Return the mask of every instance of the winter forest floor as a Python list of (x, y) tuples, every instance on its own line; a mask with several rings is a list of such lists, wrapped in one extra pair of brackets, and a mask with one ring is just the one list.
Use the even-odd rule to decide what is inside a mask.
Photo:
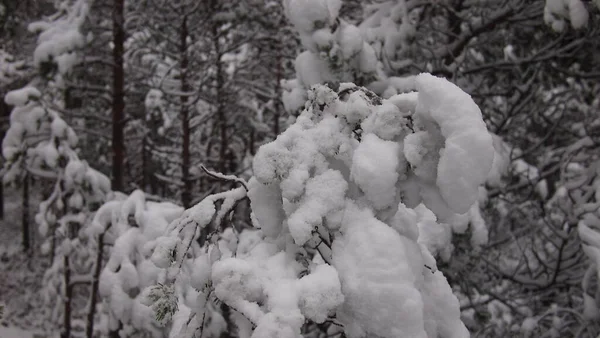
[(21, 226), (22, 212), (20, 189), (6, 187), (4, 192), (5, 210), (4, 219), (0, 220), (0, 303), (5, 305), (3, 316), (0, 320), (0, 338), (20, 338), (32, 337), (34, 332), (38, 333), (39, 337), (47, 337), (51, 334), (44, 334), (42, 329), (44, 314), (43, 298), (41, 294), (44, 272), (48, 267), (50, 258), (42, 256), (40, 249), (39, 235), (35, 226), (34, 217), (37, 210), (36, 206), (39, 199), (38, 193), (33, 192), (30, 201), (30, 222), (32, 242), (31, 256), (23, 252)]

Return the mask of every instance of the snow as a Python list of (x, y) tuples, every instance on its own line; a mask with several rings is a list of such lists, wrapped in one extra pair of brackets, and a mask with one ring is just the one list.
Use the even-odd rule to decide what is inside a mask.
[(561, 32), (565, 29), (566, 23), (565, 21), (568, 20), (574, 29), (580, 29), (588, 25), (587, 24), (589, 19), (589, 14), (584, 4), (581, 0), (546, 0), (546, 4), (544, 10), (544, 21), (549, 25), (557, 32)]
[(368, 134), (363, 137), (361, 142), (355, 151), (352, 161), (351, 174), (352, 179), (364, 192), (367, 198), (373, 205), (377, 209), (383, 209), (389, 207), (395, 201), (396, 191), (396, 183), (399, 177), (398, 172), (399, 160), (397, 155), (400, 151), (399, 145), (395, 142), (383, 140), (372, 134)]
[[(13, 55), (4, 50), (5, 49), (0, 48), (0, 84), (7, 85), (16, 79), (23, 75), (25, 66), (25, 61), (20, 60), (15, 62)], [(0, 4), (0, 14), (2, 9)]]
[(162, 102), (163, 98), (163, 92), (158, 89), (153, 88), (148, 91), (145, 98), (144, 104), (147, 111), (150, 111), (162, 107), (164, 103)]
[(271, 238), (277, 238), (281, 231), (285, 214), (283, 209), (281, 192), (274, 184), (268, 185), (263, 185), (254, 178), (249, 181), (248, 187), (249, 187), (248, 195), (251, 201), (251, 207), (260, 227), (265, 235)]
[(86, 42), (84, 35), (80, 31), (84, 23), (89, 11), (89, 5), (87, 0), (75, 0), (66, 10), (65, 15), (53, 18), (49, 21), (36, 22), (29, 24), (29, 31), (39, 33), (37, 44), (34, 53), (34, 64), (39, 67), (42, 63), (54, 61), (58, 63), (60, 74), (66, 73), (76, 65), (78, 58), (73, 52), (78, 49), (82, 48)]
[[(299, 337), (305, 319), (324, 322), (334, 315), (348, 337), (378, 336), (384, 338), (409, 337), (469, 337), (460, 317), (459, 305), (442, 273), (437, 270), (435, 256), (448, 260), (452, 251), (451, 239), (454, 228), (464, 231), (471, 224), (474, 245), (482, 245), (487, 238), (487, 230), (478, 211), (479, 186), (486, 180), (494, 158), (492, 139), (486, 128), (479, 110), (469, 96), (445, 80), (422, 74), (414, 78), (416, 92), (391, 95), (389, 100), (379, 98), (366, 88), (343, 82), (339, 92), (318, 84), (310, 87), (304, 109), (295, 122), (273, 141), (261, 146), (253, 158), (254, 177), (240, 187), (208, 196), (192, 207), (167, 221), (156, 222), (156, 230), (147, 225), (150, 205), (139, 192), (134, 192), (123, 204), (116, 229), (121, 229), (105, 280), (120, 294), (133, 285), (146, 285), (140, 300), (155, 312), (175, 320), (174, 331), (190, 330), (203, 322), (193, 322), (184, 327), (182, 320), (190, 316), (201, 318), (211, 314), (211, 296), (225, 303), (239, 316), (235, 320), (250, 337)], [(251, 200), (253, 229), (210, 232), (201, 247), (197, 240), (204, 229), (213, 230), (235, 204), (247, 197)], [(129, 314), (137, 299), (110, 306), (114, 314)], [(316, 80), (324, 74), (299, 72), (299, 83)], [(127, 215), (133, 215), (140, 228), (130, 229), (125, 222)], [(127, 281), (116, 270), (113, 261), (126, 266)], [(142, 277), (140, 267), (150, 263), (156, 268)], [(101, 209), (97, 224), (112, 219)], [(310, 52), (305, 52), (306, 60), (316, 60)], [(137, 265), (137, 276), (128, 264)]]
[(0, 325), (0, 338), (33, 338), (36, 333), (19, 329), (20, 328), (11, 327), (7, 327)]
[[(423, 326), (423, 302), (415, 283), (422, 267), (417, 258), (409, 254), (409, 248), (404, 248), (409, 240), (405, 240), (388, 226), (374, 218), (368, 210), (360, 210), (352, 207), (347, 209), (342, 230), (343, 235), (333, 243), (333, 263), (340, 275), (345, 302), (337, 313), (339, 321), (345, 326), (348, 337), (362, 337), (368, 334), (383, 337), (426, 337)], [(412, 269), (420, 265), (419, 271)]]
[(298, 81), (302, 84), (304, 88), (309, 88), (315, 85), (330, 81), (335, 81), (334, 77), (331, 73), (325, 61), (320, 59), (317, 55), (309, 51), (305, 51), (298, 55), (295, 61), (295, 68)]
[(300, 295), (299, 300), (300, 308), (307, 318), (318, 323), (324, 322), (328, 316), (327, 309), (333, 309), (343, 302), (344, 298), (342, 293), (337, 270), (331, 266), (326, 264), (318, 264), (312, 273), (298, 280), (298, 291)]
[(348, 187), (347, 183), (342, 176), (339, 171), (331, 170), (325, 172), (310, 179), (306, 182), (306, 191), (300, 202), (298, 208), (288, 217), (288, 225), (290, 233), (298, 245), (302, 245), (310, 239), (315, 228), (322, 225), (322, 220), (337, 211), (343, 208), (343, 203), (345, 194)]
[(492, 140), (482, 119), (480, 110), (470, 97), (456, 86), (444, 79), (427, 74), (420, 74), (415, 80), (419, 95), (416, 110), (415, 123), (420, 123), (429, 134), (444, 137), (444, 148), (439, 150), (439, 159), (436, 182), (444, 201), (454, 212), (461, 213), (467, 212), (476, 199), (479, 186), (484, 183), (491, 168), (494, 155)]
[(295, 112), (304, 106), (305, 101), (306, 103), (306, 91), (302, 87), (297, 78), (293, 80), (281, 80), (281, 86), (283, 90), (282, 97), (282, 101), (284, 105), (285, 111)]
[(24, 106), (31, 100), (35, 100), (41, 98), (41, 93), (37, 88), (33, 87), (23, 87), (23, 88), (16, 90), (11, 91), (6, 94), (4, 100), (8, 105), (19, 106)]
[[(156, 320), (152, 309), (145, 304), (148, 296), (155, 292), (172, 292), (168, 289), (154, 290), (155, 285), (165, 281), (165, 274), (161, 268), (168, 268), (174, 260), (174, 247), (179, 243), (178, 238), (166, 237), (162, 236), (168, 228), (169, 224), (183, 215), (183, 208), (168, 202), (149, 202), (142, 191), (137, 190), (124, 198), (118, 198), (107, 202), (99, 209), (94, 218), (89, 232), (93, 234), (106, 233), (108, 238), (115, 238), (109, 259), (101, 274), (99, 291), (108, 306), (109, 313), (113, 318), (117, 318), (127, 327), (146, 330), (153, 332), (164, 322)], [(129, 223), (129, 216), (133, 216), (135, 226)], [(141, 290), (139, 294), (131, 294), (131, 290)]]
[(292, 24), (301, 32), (309, 32), (314, 30), (316, 26), (327, 24), (332, 24), (337, 17), (341, 6), (341, 0), (284, 0), (284, 10), (286, 15)]
[(384, 140), (388, 141), (402, 139), (408, 133), (409, 127), (409, 113), (400, 110), (397, 105), (387, 101), (375, 107), (375, 112), (366, 118), (361, 125), (362, 128), (365, 133), (371, 133)]
[(429, 252), (434, 256), (440, 256), (444, 262), (449, 261), (453, 250), (452, 241), (452, 228), (447, 223), (438, 223), (436, 217), (431, 210), (427, 209), (422, 203), (414, 210), (417, 212), (418, 238), (418, 243), (426, 247)]
[(360, 30), (358, 27), (342, 22), (339, 29), (339, 37), (337, 38), (341, 47), (342, 54), (345, 59), (350, 59), (356, 56), (362, 50), (364, 45)]

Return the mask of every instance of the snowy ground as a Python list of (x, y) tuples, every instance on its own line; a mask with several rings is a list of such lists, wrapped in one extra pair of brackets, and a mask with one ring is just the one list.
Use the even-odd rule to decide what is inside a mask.
[(0, 303), (5, 304), (4, 314), (0, 321), (0, 338), (8, 338), (33, 337), (35, 332), (37, 337), (46, 337), (51, 335), (44, 333), (43, 327), (44, 317), (43, 313), (44, 309), (42, 297), (39, 292), (42, 287), (43, 272), (49, 263), (49, 258), (41, 256), (39, 252), (39, 240), (33, 218), (39, 200), (36, 193), (30, 200), (30, 217), (33, 239), (33, 252), (31, 258), (22, 252), (21, 239), (21, 198), (20, 190), (13, 188), (5, 188), (5, 217), (0, 222)]
[(25, 331), (17, 328), (0, 326), (0, 338), (33, 338), (35, 335), (31, 332)]

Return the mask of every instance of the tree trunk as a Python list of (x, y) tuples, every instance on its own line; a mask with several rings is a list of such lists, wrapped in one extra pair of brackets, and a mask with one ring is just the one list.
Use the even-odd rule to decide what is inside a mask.
[(0, 175), (0, 219), (4, 219), (4, 190), (3, 177), (4, 176)]
[(104, 234), (100, 234), (98, 240), (98, 246), (94, 271), (91, 288), (90, 306), (87, 317), (86, 336), (88, 338), (93, 338), (94, 319), (96, 308), (97, 297), (98, 291), (99, 281), (101, 270), (104, 246), (103, 237), (104, 239)]
[[(181, 169), (182, 173), (182, 178), (184, 186), (181, 196), (184, 208), (188, 208), (191, 207), (192, 194), (192, 183), (189, 176), (190, 166), (190, 132), (188, 102), (187, 96), (183, 95), (180, 98), (181, 108), (180, 112), (181, 114), (183, 138), (182, 153), (182, 165)], [(187, 41), (188, 35), (187, 16), (183, 16), (180, 34), (180, 46), (181, 68), (181, 89), (184, 94), (189, 92), (190, 88), (187, 77), (188, 68)]]
[(71, 338), (71, 306), (72, 292), (72, 288), (70, 284), (70, 266), (69, 257), (65, 254), (63, 258), (64, 269), (63, 274), (65, 286), (64, 311), (63, 326), (61, 334), (61, 338)]
[[(113, 152), (111, 189), (115, 191), (124, 191), (124, 185), (123, 181), (124, 171), (124, 156), (125, 152), (124, 139), (124, 68), (123, 64), (124, 44), (125, 35), (124, 30), (124, 0), (114, 0), (113, 5), (113, 68), (112, 115), (112, 148)], [(119, 337), (118, 330), (109, 332), (109, 337)]]
[(218, 24), (214, 23), (212, 27), (214, 49), (216, 54), (216, 90), (218, 127), (219, 129), (219, 138), (220, 142), (219, 147), (219, 158), (218, 169), (221, 173), (226, 174), (226, 158), (228, 145), (227, 138), (227, 123), (225, 113), (223, 89), (224, 80), (221, 59), (222, 54), (221, 52), (219, 38)]
[[(2, 138), (3, 140), (9, 127), (9, 120), (12, 109), (5, 103), (3, 99), (0, 102), (0, 113), (2, 133)], [(4, 219), (4, 194), (3, 175), (0, 175), (0, 219)], [(5, 162), (3, 157), (0, 162), (3, 169)], [(0, 91), (0, 97), (4, 97), (5, 93), (4, 91)]]
[[(150, 180), (148, 180), (149, 172), (146, 153), (147, 149), (147, 143), (146, 141), (148, 136), (148, 132), (144, 130), (144, 134), (142, 140), (141, 161), (142, 159), (141, 170), (141, 182), (140, 187), (141, 185), (142, 190), (147, 191), (147, 185), (149, 184)], [(151, 191), (152, 194), (155, 194), (155, 191)]]
[(23, 248), (24, 252), (30, 253), (30, 249), (31, 245), (30, 240), (29, 217), (29, 175), (25, 174), (23, 181), (22, 202), (22, 240)]
[(124, 191), (123, 181), (124, 167), (124, 136), (123, 132), (124, 122), (124, 69), (123, 64), (124, 42), (125, 35), (124, 32), (124, 0), (114, 0), (113, 17), (113, 61), (114, 65), (113, 71), (112, 112), (112, 148), (113, 152), (112, 175), (112, 189), (116, 191)]
[(280, 120), (280, 111), (283, 111), (281, 98), (282, 96), (281, 82), (283, 78), (283, 68), (281, 50), (283, 47), (283, 45), (279, 39), (278, 42), (277, 60), (276, 87), (275, 86), (276, 93), (275, 103), (274, 108), (275, 108), (274, 119), (274, 127), (273, 125), (274, 139), (279, 135), (280, 131), (279, 118)]

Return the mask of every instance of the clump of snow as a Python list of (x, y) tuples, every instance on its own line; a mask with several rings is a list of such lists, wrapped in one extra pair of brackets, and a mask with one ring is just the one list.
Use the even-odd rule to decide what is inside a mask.
[(29, 25), (29, 30), (39, 34), (36, 48), (34, 52), (34, 62), (36, 66), (40, 66), (46, 62), (57, 62), (59, 70), (62, 74), (66, 73), (75, 66), (79, 59), (74, 52), (84, 46), (87, 41), (81, 31), (89, 12), (89, 3), (85, 0), (77, 0), (70, 5), (63, 9), (62, 14), (51, 18), (51, 21), (34, 22)]
[(419, 94), (415, 117), (415, 124), (433, 138), (443, 137), (444, 141), (443, 148), (438, 148), (439, 144), (434, 141), (435, 148), (428, 151), (439, 151), (439, 161), (437, 167), (436, 184), (445, 203), (456, 213), (463, 213), (467, 212), (476, 199), (479, 186), (484, 183), (491, 168), (494, 156), (494, 151), (491, 137), (483, 121), (480, 110), (470, 97), (456, 86), (444, 79), (438, 78), (428, 74), (420, 74), (415, 80)]
[(416, 244), (401, 236), (388, 226), (375, 218), (371, 212), (351, 206), (347, 210), (341, 237), (333, 243), (333, 264), (340, 274), (345, 301), (338, 313), (338, 319), (345, 327), (346, 334), (350, 337), (363, 337), (367, 335), (375, 335), (381, 337), (428, 337), (424, 331), (423, 300), (417, 287), (423, 265), (420, 261), (420, 252)]
[(25, 106), (29, 101), (39, 99), (41, 96), (41, 94), (37, 88), (33, 87), (23, 87), (23, 88), (16, 90), (8, 92), (3, 100), (9, 105), (18, 106)]
[(395, 186), (399, 176), (398, 173), (400, 146), (395, 142), (382, 140), (373, 134), (366, 134), (356, 149), (352, 160), (351, 175), (352, 180), (362, 189), (368, 199), (376, 209), (383, 209), (389, 207), (395, 201), (396, 190)]
[(587, 25), (589, 18), (589, 14), (584, 4), (581, 0), (547, 0), (544, 9), (544, 18), (545, 22), (558, 32), (562, 32), (566, 26), (566, 20), (568, 20), (574, 29), (579, 29), (584, 27)]
[(173, 248), (177, 243), (176, 239), (162, 237), (171, 222), (183, 214), (183, 208), (168, 202), (148, 202), (143, 191), (137, 190), (124, 199), (109, 201), (102, 206), (95, 215), (90, 233), (96, 235), (104, 233), (105, 237), (114, 241), (108, 262), (101, 272), (99, 292), (107, 304), (109, 314), (113, 319), (117, 319), (125, 326), (154, 333), (171, 317), (166, 317), (161, 320), (154, 316), (154, 310), (148, 306), (148, 297), (162, 298), (165, 291), (176, 292), (170, 284), (160, 289), (153, 289), (157, 283), (165, 283), (167, 275), (157, 265), (167, 268), (173, 260)]

